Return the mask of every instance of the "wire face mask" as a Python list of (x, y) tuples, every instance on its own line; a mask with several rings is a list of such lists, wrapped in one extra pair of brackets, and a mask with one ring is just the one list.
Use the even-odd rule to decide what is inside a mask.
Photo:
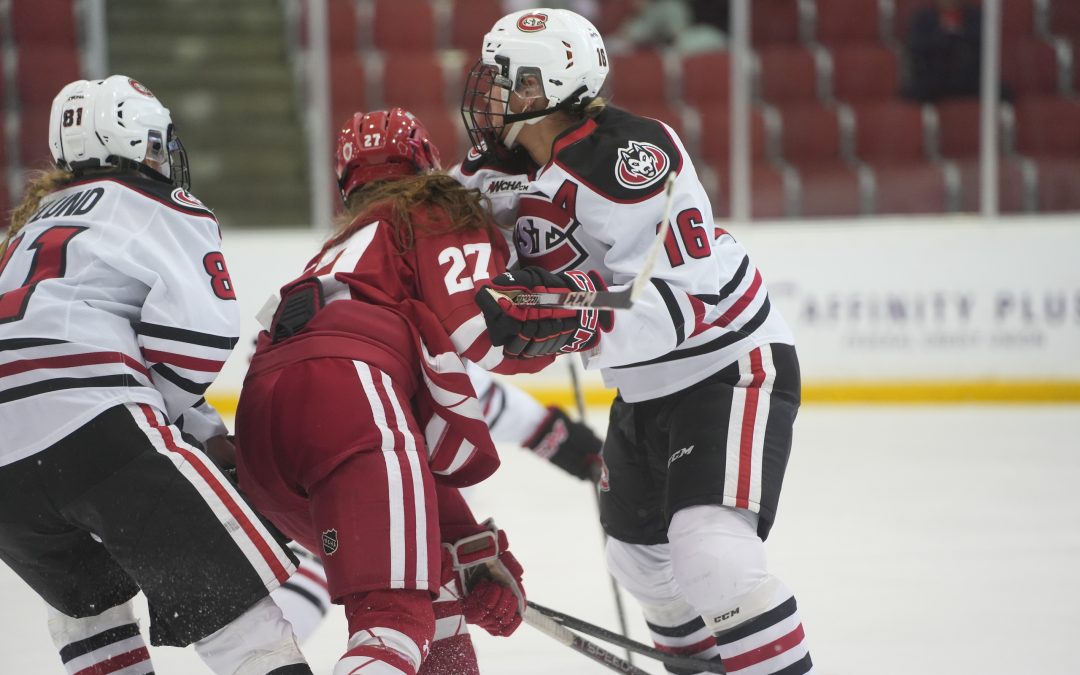
[(462, 117), (472, 145), (480, 153), (494, 152), (499, 155), (513, 148), (516, 131), (512, 127), (517, 123), (539, 118), (563, 108), (559, 106), (515, 113), (508, 112), (510, 93), (514, 94), (526, 103), (545, 99), (542, 76), (539, 68), (523, 67), (518, 69), (516, 81), (511, 81), (508, 75), (510, 69), (508, 59), (496, 56), (497, 65), (486, 64), (479, 60), (471, 70), (467, 79), (461, 109)]

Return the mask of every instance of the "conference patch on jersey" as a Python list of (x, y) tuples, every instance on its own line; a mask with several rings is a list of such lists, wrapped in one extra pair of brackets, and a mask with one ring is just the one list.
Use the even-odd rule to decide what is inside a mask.
[(182, 188), (176, 188), (171, 194), (171, 199), (178, 204), (185, 207), (209, 210), (200, 200)]
[(619, 184), (626, 188), (633, 189), (644, 188), (655, 184), (665, 176), (671, 163), (669, 157), (661, 148), (651, 143), (630, 140), (626, 147), (618, 149), (618, 158), (615, 168), (615, 176)]
[(546, 23), (548, 19), (548, 15), (541, 13), (530, 13), (520, 17), (517, 22), (516, 26), (520, 31), (530, 33), (540, 31), (546, 29)]

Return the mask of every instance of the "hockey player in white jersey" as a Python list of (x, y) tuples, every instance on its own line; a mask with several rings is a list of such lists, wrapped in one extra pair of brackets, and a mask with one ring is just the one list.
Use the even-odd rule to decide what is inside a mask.
[(220, 230), (214, 215), (188, 192), (187, 160), (167, 110), (143, 84), (116, 74), (104, 80), (71, 82), (58, 93), (51, 110), (48, 141), (56, 166), (30, 182), (0, 250), (0, 468), (0, 557), (49, 604), (49, 628), (66, 671), (143, 675), (153, 670), (146, 644), (135, 622), (132, 599), (140, 589), (149, 600), (151, 645), (192, 645), (214, 673), (225, 675), (289, 675), (310, 673), (291, 630), (268, 595), (295, 570), (295, 561), (203, 451), (202, 444), (227, 457), (231, 450), (221, 419), (202, 397), (229, 354), (239, 333), (239, 312), (220, 244)]
[(655, 642), (668, 652), (721, 660), (728, 671), (746, 675), (803, 675), (813, 668), (794, 594), (767, 570), (763, 543), (774, 521), (800, 399), (799, 369), (791, 331), (770, 302), (760, 273), (736, 238), (714, 224), (711, 206), (681, 140), (668, 124), (607, 106), (598, 96), (609, 68), (602, 37), (588, 21), (566, 10), (537, 9), (513, 13), (499, 20), (483, 40), (481, 55), (467, 82), (462, 112), (475, 149), (459, 171), (459, 179), (497, 195), (496, 207), (515, 218), (514, 241), (522, 268), (495, 278), (493, 287), (506, 291), (567, 291), (625, 287), (636, 276), (665, 216), (664, 181), (675, 174), (670, 234), (649, 283), (632, 308), (618, 313), (525, 308), (483, 292), (477, 294), (495, 344), (504, 345), (504, 354), (524, 358), (553, 353), (580, 352), (587, 368), (600, 369), (607, 385), (619, 388), (602, 454), (601, 521), (609, 537), (607, 555), (610, 571), (640, 601)]

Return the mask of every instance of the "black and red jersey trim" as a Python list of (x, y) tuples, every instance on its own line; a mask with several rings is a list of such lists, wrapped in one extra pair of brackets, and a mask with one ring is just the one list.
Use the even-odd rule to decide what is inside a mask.
[(24, 349), (62, 344), (68, 344), (66, 340), (47, 338), (10, 338), (8, 339), (0, 340), (0, 351), (4, 351)]
[(178, 388), (197, 396), (201, 396), (208, 387), (210, 383), (202, 383), (191, 380), (180, 375), (176, 371), (161, 363), (152, 365), (151, 370)]
[(6, 403), (46, 393), (68, 389), (87, 388), (131, 388), (148, 386), (132, 375), (126, 374), (120, 374), (83, 378), (56, 378), (45, 380), (0, 391), (0, 404)]
[[(551, 164), (555, 164), (579, 182), (610, 201), (621, 204), (634, 204), (647, 201), (663, 191), (667, 174), (673, 172), (677, 175), (683, 170), (684, 158), (676, 142), (666, 127), (656, 120), (638, 116), (620, 109), (609, 107), (594, 119), (587, 119), (580, 126), (572, 128), (556, 139), (553, 145)], [(670, 159), (669, 167), (663, 176), (647, 189), (635, 190), (620, 185), (615, 177), (615, 168), (618, 162), (619, 149), (632, 140), (646, 142), (658, 146)]]
[(667, 282), (657, 278), (649, 279), (657, 289), (663, 299), (668, 311), (671, 316), (676, 333), (676, 345), (682, 344), (685, 339), (685, 318), (673, 291)]
[(238, 337), (227, 337), (180, 328), (145, 322), (139, 322), (134, 326), (137, 333), (144, 336), (163, 339), (219, 349), (232, 349), (238, 341)]
[(612, 367), (615, 369), (626, 369), (660, 364), (706, 354), (723, 349), (749, 336), (759, 327), (763, 324), (771, 309), (771, 302), (767, 296), (755, 315), (739, 328), (731, 330), (713, 340), (698, 346), (682, 349), (677, 349), (657, 358), (646, 361)]
[(188, 215), (210, 219), (216, 223), (216, 216), (207, 208), (199, 208), (182, 204), (173, 199), (171, 195), (176, 186), (162, 181), (156, 181), (147, 177), (116, 174), (117, 175), (87, 177), (68, 184), (62, 189), (99, 182), (111, 182), (130, 189), (169, 208)]

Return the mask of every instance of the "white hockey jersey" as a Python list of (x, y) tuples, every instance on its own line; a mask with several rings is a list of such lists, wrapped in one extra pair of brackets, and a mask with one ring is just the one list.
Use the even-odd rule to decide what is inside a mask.
[(220, 229), (212, 213), (186, 191), (146, 177), (111, 175), (81, 180), (51, 194), (13, 240), (0, 265), (0, 465), (6, 465), (49, 447), (111, 406), (127, 402), (146, 403), (166, 412), (171, 420), (200, 441), (225, 431), (219, 415), (203, 401), (203, 393), (225, 362), (239, 335), (239, 310), (220, 246)]
[[(652, 271), (652, 278), (631, 310), (616, 311), (613, 329), (602, 337), (598, 350), (582, 355), (587, 368), (600, 368), (606, 384), (618, 388), (625, 401), (634, 402), (671, 394), (712, 375), (761, 344), (794, 342), (790, 329), (770, 301), (762, 277), (745, 250), (729, 232), (715, 225), (709, 200), (680, 139), (668, 125), (609, 107), (603, 113), (564, 132), (554, 143), (552, 160), (533, 175), (509, 168), (500, 178), (498, 168), (476, 159), (451, 172), (465, 184), (501, 198), (498, 207), (506, 213), (514, 213), (506, 200), (517, 197), (514, 238), (520, 266), (536, 265), (556, 272), (571, 269), (596, 270), (614, 291), (628, 287), (642, 265), (664, 215), (663, 184), (669, 172), (676, 172), (670, 231), (663, 252)], [(529, 179), (528, 190), (501, 191), (485, 189), (511, 183)]]

